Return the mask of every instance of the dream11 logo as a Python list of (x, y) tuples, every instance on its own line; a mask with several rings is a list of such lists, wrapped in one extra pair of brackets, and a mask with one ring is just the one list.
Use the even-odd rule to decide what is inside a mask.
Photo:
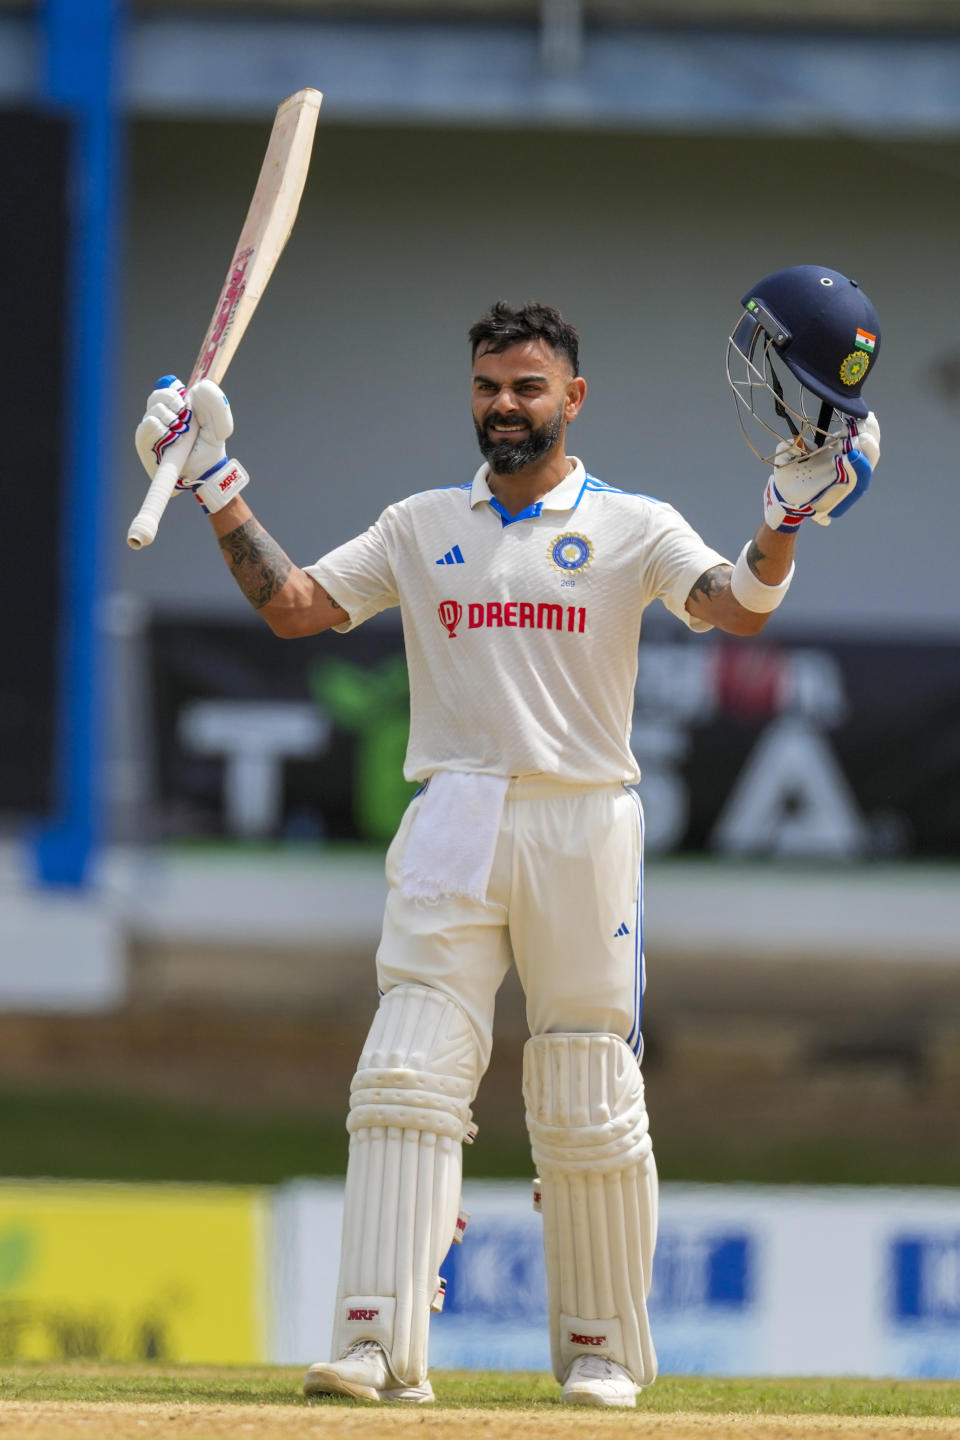
[(438, 607), (438, 614), (441, 622), (448, 631), (448, 638), (456, 638), (456, 630), (462, 620), (463, 612), (462, 606), (457, 601), (447, 600), (440, 603)]

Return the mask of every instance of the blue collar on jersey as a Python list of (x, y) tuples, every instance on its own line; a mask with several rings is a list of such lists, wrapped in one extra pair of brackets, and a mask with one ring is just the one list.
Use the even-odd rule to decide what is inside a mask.
[(501, 518), (502, 528), (521, 520), (538, 517), (542, 511), (542, 501), (538, 501), (515, 515), (510, 514), (494, 495), (490, 497), (489, 504)]
[[(609, 485), (593, 476), (589, 472), (585, 472), (583, 483), (571, 503), (560, 508), (571, 512), (577, 509), (585, 493), (602, 493), (625, 496), (637, 500), (643, 500), (657, 505), (665, 503), (654, 497), (636, 492), (627, 492)], [(554, 494), (552, 490), (544, 500), (538, 501), (515, 515), (510, 514), (496, 497), (491, 495), (487, 501), (488, 505), (500, 516), (502, 528), (521, 520), (537, 518), (541, 515), (546, 501)], [(473, 482), (458, 488), (472, 494)], [(547, 504), (546, 509), (551, 510), (559, 507)]]
[(574, 467), (566, 477), (540, 500), (513, 515), (491, 494), (486, 477), (489, 473), (489, 465), (481, 466), (471, 483), (462, 487), (469, 492), (471, 505), (480, 504), (485, 500), (500, 517), (502, 528), (521, 520), (538, 518), (544, 510), (571, 511), (576, 509), (584, 492), (592, 478), (585, 473), (582, 463), (575, 457), (569, 457), (574, 463)]

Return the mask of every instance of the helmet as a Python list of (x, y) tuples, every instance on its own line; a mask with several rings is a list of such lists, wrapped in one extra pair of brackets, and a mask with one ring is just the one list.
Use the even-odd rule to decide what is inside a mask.
[[(744, 311), (729, 338), (727, 349), (727, 375), (737, 402), (740, 422), (749, 446), (766, 462), (772, 462), (769, 439), (763, 439), (761, 450), (746, 429), (745, 418), (757, 423), (774, 441), (788, 443), (801, 457), (826, 441), (846, 436), (846, 429), (830, 430), (834, 412), (861, 419), (869, 413), (861, 394), (865, 379), (880, 351), (880, 328), (876, 310), (856, 282), (824, 266), (802, 265), (777, 271), (757, 283), (741, 300)], [(779, 425), (768, 423), (763, 414), (772, 407)]]

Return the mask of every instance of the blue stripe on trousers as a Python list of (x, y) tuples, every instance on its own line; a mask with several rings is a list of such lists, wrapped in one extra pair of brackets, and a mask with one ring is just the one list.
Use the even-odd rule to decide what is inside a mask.
[(634, 946), (634, 1024), (626, 1041), (639, 1060), (642, 1053), (643, 1042), (641, 1028), (644, 968), (643, 947), (643, 919), (644, 819), (641, 801), (636, 792), (625, 787), (626, 791), (633, 799), (637, 809), (637, 817), (640, 830), (640, 853), (635, 902)]

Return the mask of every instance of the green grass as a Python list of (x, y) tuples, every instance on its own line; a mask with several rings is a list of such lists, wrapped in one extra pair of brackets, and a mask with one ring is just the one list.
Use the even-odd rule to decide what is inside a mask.
[[(661, 1413), (687, 1412), (740, 1414), (932, 1417), (960, 1417), (960, 1383), (847, 1379), (754, 1379), (663, 1376), (640, 1400), (641, 1409)], [(266, 1367), (239, 1369), (189, 1367), (53, 1366), (23, 1364), (0, 1368), (0, 1401), (127, 1402), (308, 1405), (300, 1393), (302, 1368)], [(545, 1374), (486, 1372), (439, 1372), (432, 1376), (439, 1404), (454, 1407), (548, 1407), (558, 1403), (559, 1387)]]
[[(47, 1093), (8, 1087), (0, 1091), (0, 1126), (3, 1174), (12, 1177), (273, 1184), (294, 1176), (341, 1175), (345, 1169), (347, 1145), (343, 1116), (336, 1114), (254, 1114), (104, 1094)], [(825, 1139), (772, 1143), (732, 1137), (694, 1140), (657, 1135), (657, 1162), (663, 1180), (762, 1183), (945, 1185), (960, 1188), (960, 1147), (922, 1141), (880, 1147), (873, 1140)], [(499, 1134), (486, 1123), (477, 1144), (464, 1152), (465, 1178), (530, 1178), (532, 1170), (526, 1137)]]

